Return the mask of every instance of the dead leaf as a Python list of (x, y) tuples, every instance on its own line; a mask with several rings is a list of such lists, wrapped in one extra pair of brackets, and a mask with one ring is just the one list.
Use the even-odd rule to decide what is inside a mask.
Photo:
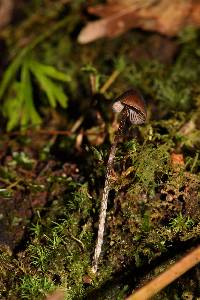
[(81, 31), (78, 37), (78, 41), (83, 44), (90, 42), (103, 37), (114, 37), (127, 31), (132, 28), (140, 28), (145, 30), (158, 32), (168, 36), (175, 36), (182, 29), (189, 25), (200, 27), (200, 0), (190, 0), (186, 1), (180, 0), (176, 0), (172, 1), (164, 0), (157, 1), (153, 0), (143, 0), (139, 1), (135, 0), (111, 0), (106, 4), (88, 8), (89, 13), (102, 17), (102, 19), (88, 23)]

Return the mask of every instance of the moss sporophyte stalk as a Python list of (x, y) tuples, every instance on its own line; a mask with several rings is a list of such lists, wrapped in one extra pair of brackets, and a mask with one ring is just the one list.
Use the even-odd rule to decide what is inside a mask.
[(134, 89), (130, 89), (117, 98), (113, 105), (113, 110), (118, 113), (120, 113), (120, 120), (118, 129), (113, 143), (111, 147), (106, 169), (105, 182), (101, 203), (99, 219), (98, 235), (93, 259), (92, 268), (92, 272), (96, 274), (98, 267), (98, 263), (101, 252), (103, 241), (105, 223), (107, 207), (108, 199), (111, 188), (111, 183), (113, 163), (115, 158), (116, 151), (118, 142), (123, 135), (126, 126), (126, 122), (127, 118), (133, 125), (140, 125), (145, 123), (147, 115), (145, 102), (140, 92)]

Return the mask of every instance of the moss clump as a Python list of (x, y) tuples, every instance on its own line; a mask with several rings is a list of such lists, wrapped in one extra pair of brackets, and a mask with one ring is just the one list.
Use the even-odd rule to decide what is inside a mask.
[(38, 299), (43, 297), (54, 290), (55, 288), (55, 286), (53, 282), (47, 278), (43, 276), (40, 277), (36, 275), (37, 276), (35, 276), (26, 275), (21, 278), (21, 283), (19, 286), (19, 295), (20, 293), (22, 299)]

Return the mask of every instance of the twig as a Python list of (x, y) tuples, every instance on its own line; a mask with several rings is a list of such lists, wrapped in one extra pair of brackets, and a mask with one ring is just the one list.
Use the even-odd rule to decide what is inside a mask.
[(74, 124), (70, 130), (71, 133), (75, 133), (78, 128), (80, 127), (84, 120), (84, 117), (82, 116), (79, 118), (78, 119)]
[(126, 300), (145, 300), (149, 299), (168, 285), (187, 271), (193, 267), (200, 262), (200, 246), (198, 246), (198, 247), (184, 257), (179, 261), (177, 262), (167, 270), (151, 281), (143, 287), (127, 298)]
[(111, 85), (119, 75), (120, 73), (120, 71), (118, 70), (113, 71), (112, 73), (104, 84), (100, 89), (100, 93), (104, 94), (106, 91)]

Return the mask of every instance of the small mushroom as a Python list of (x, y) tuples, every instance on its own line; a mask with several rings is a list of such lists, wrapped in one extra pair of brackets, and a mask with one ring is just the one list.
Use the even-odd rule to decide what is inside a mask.
[(133, 124), (138, 125), (145, 123), (147, 115), (145, 102), (140, 92), (134, 89), (130, 89), (117, 98), (113, 105), (113, 110), (118, 113), (122, 112), (123, 109), (126, 109), (129, 115), (130, 122)]
[(109, 193), (111, 189), (112, 168), (115, 157), (118, 142), (124, 130), (126, 124), (127, 116), (132, 124), (139, 125), (145, 123), (147, 115), (145, 102), (142, 96), (138, 91), (134, 89), (130, 89), (117, 98), (113, 105), (113, 110), (118, 113), (120, 113), (121, 117), (119, 127), (113, 143), (111, 147), (106, 170), (105, 183), (101, 203), (99, 222), (98, 235), (93, 259), (92, 268), (92, 272), (96, 274), (98, 267), (98, 263), (103, 241), (104, 230), (106, 217), (107, 205)]

